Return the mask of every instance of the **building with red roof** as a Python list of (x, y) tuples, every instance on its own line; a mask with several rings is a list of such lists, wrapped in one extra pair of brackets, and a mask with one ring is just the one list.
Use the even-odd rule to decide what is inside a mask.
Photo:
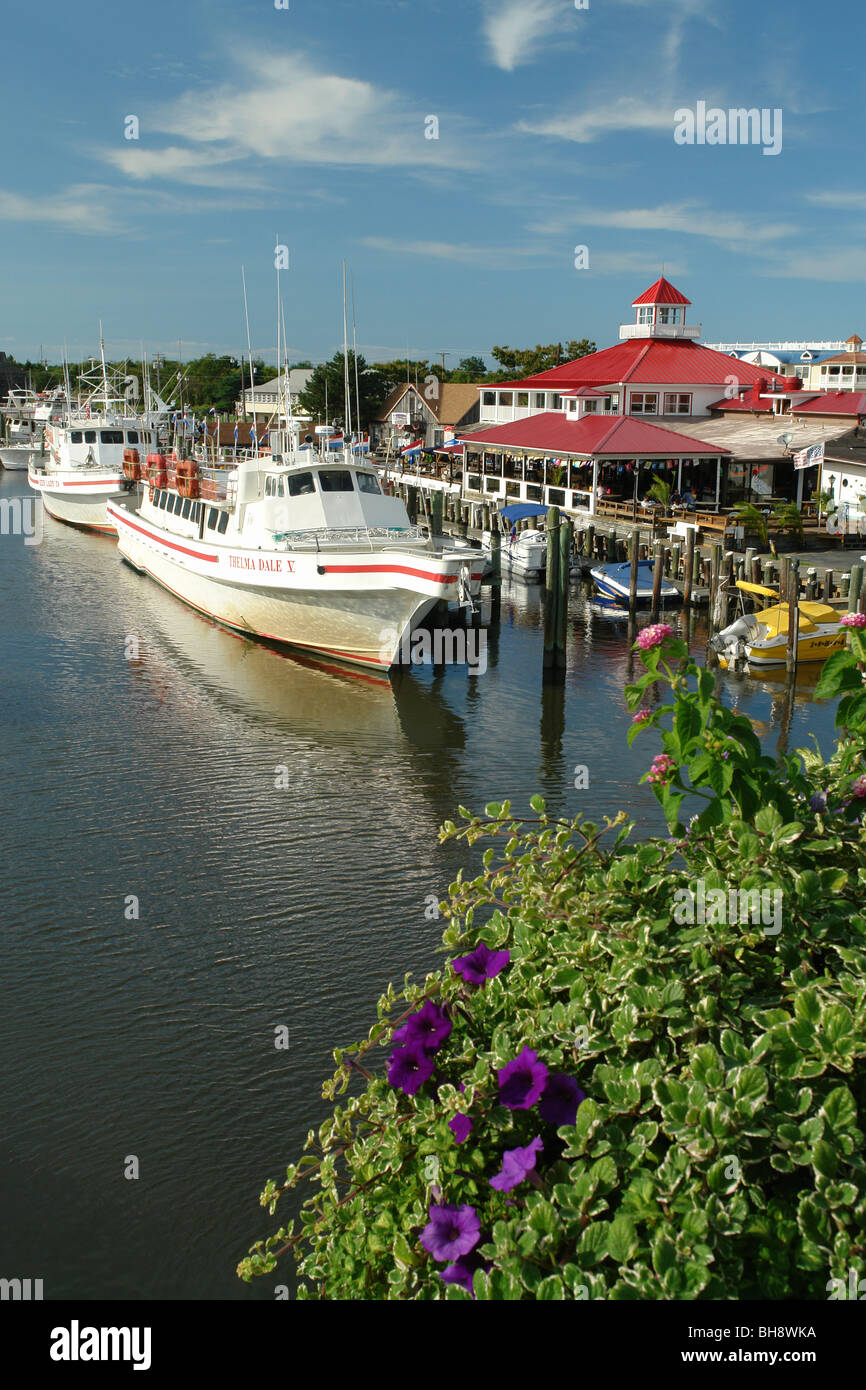
[[(666, 421), (707, 416), (723, 388), (733, 394), (759, 384), (781, 384), (784, 378), (763, 368), (733, 359), (728, 355), (700, 344), (700, 325), (688, 325), (684, 318), (691, 301), (662, 276), (633, 301), (635, 320), (620, 327), (620, 343), (529, 377), (481, 388), (481, 423), (508, 423), (550, 410), (561, 410), (570, 416), (607, 412)], [(597, 399), (586, 392), (599, 392)]]

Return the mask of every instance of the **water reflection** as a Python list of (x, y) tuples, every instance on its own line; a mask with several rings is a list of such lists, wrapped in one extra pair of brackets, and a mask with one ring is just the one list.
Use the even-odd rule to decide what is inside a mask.
[[(47, 521), (40, 547), (0, 538), (4, 735), (0, 757), (0, 792), (4, 805), (4, 1012), (0, 1019), (7, 1103), (0, 1148), (8, 1190), (0, 1253), (6, 1271), (27, 1270), (38, 1241), (48, 1297), (272, 1298), (272, 1282), (247, 1290), (233, 1279), (234, 1262), (266, 1225), (255, 1198), (266, 1175), (278, 1173), (326, 1111), (319, 1093), (334, 1047), (366, 1033), (378, 992), (407, 971), (422, 975), (436, 963), (441, 924), (424, 916), (428, 895), (442, 896), (467, 854), (463, 847), (437, 845), (437, 827), (458, 808), (509, 798), (520, 815), (540, 789), (554, 814), (601, 816), (626, 807), (643, 830), (665, 831), (657, 804), (640, 778), (658, 746), (649, 734), (626, 746), (630, 718), (622, 688), (639, 671), (627, 617), (600, 612), (585, 588), (571, 591), (565, 681), (545, 683), (542, 666), (543, 590), (511, 581), (502, 586), (500, 623), (487, 630), (487, 671), (473, 678), (464, 667), (411, 666), (384, 681), (266, 647), (217, 627), (120, 563), (114, 543)], [(793, 687), (718, 671), (721, 696), (757, 722), (769, 749), (782, 731), (795, 747), (814, 729), (828, 745), (834, 709), (814, 704), (806, 672)], [(707, 632), (701, 613), (667, 612), (666, 618), (700, 656)], [(121, 1157), (131, 1151), (142, 1155), (146, 1182), (126, 1186), (119, 1177)], [(274, 1053), (273, 1025), (291, 1030), (291, 1051)], [(139, 898), (140, 918), (124, 918), (126, 895)], [(575, 786), (575, 766), (588, 768), (588, 786)]]

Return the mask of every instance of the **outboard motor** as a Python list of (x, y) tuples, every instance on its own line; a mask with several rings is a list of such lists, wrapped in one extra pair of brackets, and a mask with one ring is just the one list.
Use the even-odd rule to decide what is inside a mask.
[(758, 623), (755, 615), (749, 614), (741, 617), (711, 638), (708, 644), (709, 648), (719, 655), (731, 648), (737, 649), (742, 644), (757, 637)]

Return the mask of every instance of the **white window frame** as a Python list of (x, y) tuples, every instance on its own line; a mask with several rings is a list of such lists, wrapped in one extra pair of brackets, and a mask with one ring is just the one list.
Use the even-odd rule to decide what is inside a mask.
[[(631, 415), (658, 415), (658, 392), (632, 392), (630, 397), (629, 406)], [(645, 402), (651, 398), (654, 402), (654, 408), (651, 409), (647, 408)], [(641, 402), (640, 407), (636, 404), (638, 400)]]
[[(663, 404), (664, 406), (663, 415), (691, 415), (692, 393), (674, 391), (674, 392), (664, 392)], [(687, 409), (680, 409), (680, 402), (685, 400)], [(676, 402), (672, 409), (670, 406), (671, 400)]]

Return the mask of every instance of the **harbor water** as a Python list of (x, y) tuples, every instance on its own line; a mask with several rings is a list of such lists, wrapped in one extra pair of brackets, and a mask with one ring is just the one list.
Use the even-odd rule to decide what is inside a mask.
[[(498, 630), (489, 634), (486, 669), (473, 677), (464, 666), (411, 666), (388, 682), (332, 670), (239, 638), (207, 622), (121, 562), (112, 539), (76, 532), (46, 518), (40, 544), (6, 532), (0, 538), (2, 740), (0, 758), (3, 849), (2, 1057), (0, 1274), (43, 1279), (47, 1298), (269, 1299), (290, 1270), (247, 1287), (234, 1276), (236, 1263), (275, 1223), (256, 1201), (267, 1177), (278, 1177), (327, 1110), (320, 1094), (334, 1048), (365, 1034), (387, 981), (436, 967), (441, 927), (430, 904), (444, 895), (466, 851), (437, 843), (437, 828), (458, 809), (509, 797), (519, 812), (539, 790), (558, 814), (599, 816), (626, 807), (644, 831), (664, 829), (654, 797), (638, 780), (659, 747), (649, 735), (625, 745), (629, 718), (621, 691), (633, 668), (624, 620), (573, 591), (567, 671), (563, 685), (542, 685), (542, 591), (506, 582)], [(814, 704), (808, 684), (789, 694), (784, 683), (719, 675), (722, 695), (753, 719), (768, 751), (803, 745), (813, 731), (826, 752), (832, 741), (833, 707)], [(701, 652), (706, 636), (702, 618), (670, 616)], [(0, 501), (28, 495), (25, 478), (0, 476)], [(288, 1048), (274, 1047), (278, 1028), (288, 1029)]]

